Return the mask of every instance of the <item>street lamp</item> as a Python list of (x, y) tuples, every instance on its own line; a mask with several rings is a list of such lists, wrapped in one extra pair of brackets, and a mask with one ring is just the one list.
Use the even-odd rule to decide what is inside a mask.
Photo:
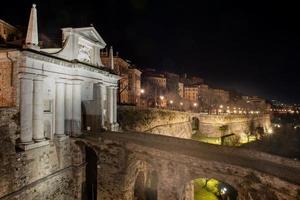
[(144, 94), (145, 92), (144, 88), (143, 90), (142, 88), (140, 91), (141, 94)]
[(164, 96), (160, 96), (160, 100), (163, 100), (164, 98)]

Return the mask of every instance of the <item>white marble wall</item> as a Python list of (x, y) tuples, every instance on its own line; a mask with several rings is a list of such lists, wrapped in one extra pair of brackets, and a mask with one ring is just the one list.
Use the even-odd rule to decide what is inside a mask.
[[(20, 70), (19, 77), (20, 87), (19, 100), (21, 129), (20, 144), (25, 145), (38, 143), (46, 139), (63, 138), (68, 135), (77, 137), (82, 134), (82, 130), (86, 130), (86, 127), (82, 127), (82, 101), (92, 101), (97, 99), (98, 105), (101, 109), (96, 109), (101, 117), (100, 123), (102, 128), (109, 130), (117, 130), (117, 115), (116, 111), (117, 105), (117, 78), (105, 72), (97, 71), (75, 65), (74, 66), (66, 62), (55, 63), (51, 60), (43, 61), (37, 60), (35, 56), (34, 58), (26, 58), (23, 65), (28, 67), (24, 67)], [(97, 84), (99, 92), (97, 96), (93, 94), (93, 90), (94, 84)]]

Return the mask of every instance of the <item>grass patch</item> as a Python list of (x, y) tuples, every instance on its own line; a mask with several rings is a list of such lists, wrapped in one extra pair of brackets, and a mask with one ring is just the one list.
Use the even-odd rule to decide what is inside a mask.
[(221, 138), (219, 137), (210, 137), (197, 133), (192, 135), (192, 139), (195, 140), (206, 143), (221, 145)]

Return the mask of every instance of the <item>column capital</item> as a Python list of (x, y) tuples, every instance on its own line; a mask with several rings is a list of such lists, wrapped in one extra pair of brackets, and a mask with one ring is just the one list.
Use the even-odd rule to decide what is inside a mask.
[(56, 79), (55, 83), (58, 84), (65, 84), (66, 80), (64, 79)]
[(33, 76), (33, 80), (36, 81), (43, 81), (45, 77), (46, 78), (48, 76), (45, 75), (37, 74)]
[(18, 76), (19, 79), (24, 79), (33, 80), (35, 76), (35, 74), (31, 73), (21, 72), (23, 73), (19, 73)]
[(79, 85), (84, 81), (81, 79), (74, 78), (76, 79), (71, 79), (73, 85)]

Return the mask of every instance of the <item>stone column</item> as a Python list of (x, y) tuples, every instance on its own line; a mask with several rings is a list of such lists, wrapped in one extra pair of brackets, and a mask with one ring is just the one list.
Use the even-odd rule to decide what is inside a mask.
[(33, 134), (32, 127), (32, 122), (33, 116), (32, 118), (33, 110), (33, 104), (32, 106), (33, 98), (33, 80), (31, 76), (29, 75), (22, 75), (20, 78), (20, 127), (21, 131), (20, 136), (20, 140), (22, 144), (29, 144), (33, 143), (32, 139), (33, 137), (32, 132)]
[(103, 128), (107, 129), (106, 125), (107, 117), (107, 90), (106, 86), (102, 83), (101, 85), (100, 83), (101, 103), (101, 111), (102, 109), (101, 118), (101, 124), (102, 128)]
[(107, 94), (108, 92), (107, 99), (108, 97), (107, 102), (107, 106), (108, 104), (107, 108), (108, 116), (109, 129), (112, 130), (113, 124), (114, 123), (113, 118), (113, 112), (114, 108), (113, 107), (114, 103), (113, 94), (113, 88), (114, 87), (110, 86), (108, 87), (107, 88)]
[(71, 82), (66, 82), (65, 89), (65, 131), (67, 135), (71, 135), (72, 129), (72, 110), (72, 101), (73, 97), (72, 94), (73, 86)]
[(113, 89), (113, 121), (115, 125), (117, 122), (117, 97), (118, 99), (117, 95), (118, 97), (117, 91), (118, 93), (118, 89), (119, 88), (115, 87)]
[(39, 142), (45, 140), (44, 131), (44, 107), (43, 88), (43, 84), (44, 84), (42, 76), (37, 76), (39, 77), (34, 78), (33, 83), (33, 139), (37, 142)]
[(81, 133), (81, 95), (81, 83), (82, 81), (78, 79), (74, 79), (73, 82), (73, 88), (72, 95), (73, 99), (72, 106), (73, 113), (72, 114), (72, 136), (79, 136)]
[(62, 81), (64, 80), (58, 80), (56, 83), (56, 92), (55, 111), (55, 135), (59, 137), (61, 137), (65, 136), (65, 83)]

